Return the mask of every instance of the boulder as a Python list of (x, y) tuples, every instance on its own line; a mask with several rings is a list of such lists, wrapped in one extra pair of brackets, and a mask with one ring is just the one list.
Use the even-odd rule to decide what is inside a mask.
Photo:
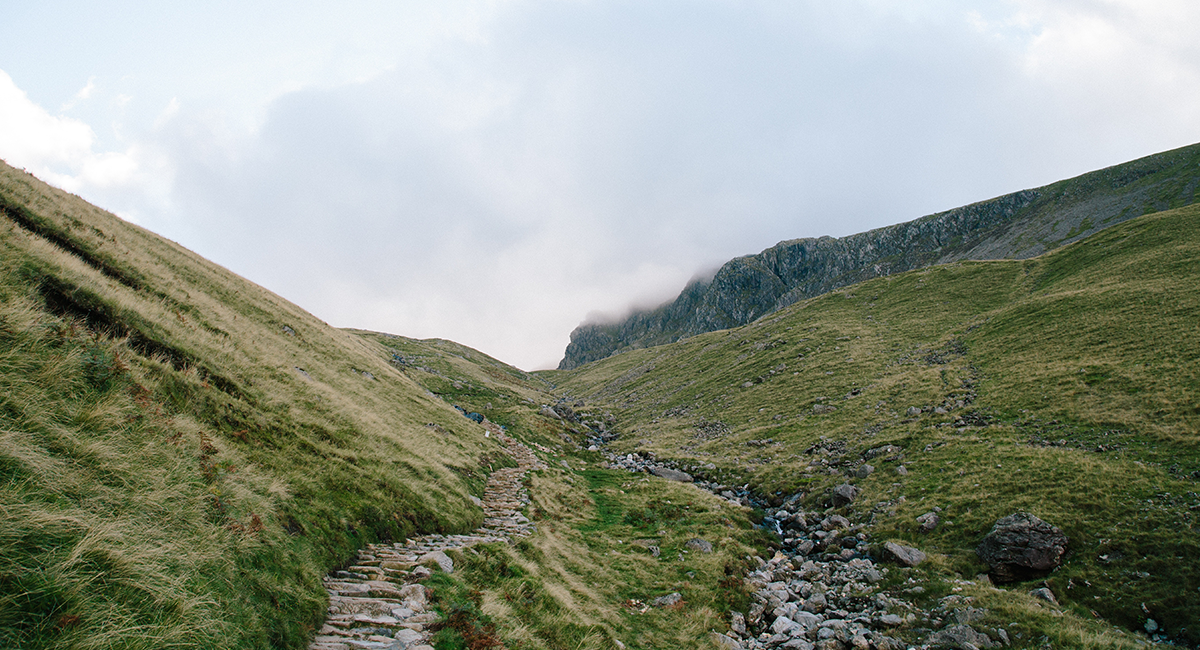
[(1055, 605), (1059, 605), (1052, 591), (1049, 588), (1043, 587), (1034, 590), (1030, 592), (1030, 596), (1040, 599)]
[(652, 601), (651, 605), (655, 607), (670, 607), (676, 605), (682, 601), (682, 595), (678, 592), (674, 592), (670, 594), (656, 598)]
[(449, 574), (453, 573), (454, 565), (453, 561), (447, 554), (442, 551), (433, 551), (420, 557), (418, 563), (423, 565), (431, 563), (436, 563), (445, 573)]
[(1069, 540), (1059, 528), (1048, 523), (1029, 513), (1018, 512), (998, 520), (976, 550), (978, 556), (990, 566), (990, 576), (994, 582), (1011, 582), (1043, 576), (1060, 565)]
[(833, 489), (831, 500), (833, 507), (841, 507), (851, 503), (860, 495), (861, 489), (847, 483), (843, 483)]
[(930, 532), (936, 528), (940, 520), (938, 515), (934, 512), (929, 512), (916, 518), (916, 521), (920, 524), (920, 528), (922, 532), (926, 533)]
[(822, 530), (829, 531), (849, 528), (851, 524), (846, 518), (835, 514), (821, 521), (820, 525)]
[(893, 542), (886, 542), (883, 548), (883, 554), (885, 558), (890, 559), (904, 566), (914, 567), (925, 561), (926, 554), (915, 548), (910, 547)]
[(423, 640), (423, 634), (407, 628), (400, 628), (395, 631), (393, 636), (394, 640), (390, 648), (397, 650), (403, 650), (419, 645)]
[(927, 645), (936, 648), (956, 648), (960, 649), (969, 647), (982, 648), (992, 648), (997, 646), (991, 638), (967, 625), (952, 625), (932, 635), (925, 641)]
[(711, 543), (705, 540), (698, 538), (694, 538), (687, 541), (685, 545), (688, 549), (704, 553), (713, 553), (713, 547)]
[(743, 648), (742, 644), (729, 636), (714, 631), (710, 633), (710, 637), (715, 645), (723, 650), (742, 650)]
[(552, 411), (563, 420), (574, 422), (578, 422), (578, 417), (572, 409), (564, 404), (560, 404), (552, 407)]

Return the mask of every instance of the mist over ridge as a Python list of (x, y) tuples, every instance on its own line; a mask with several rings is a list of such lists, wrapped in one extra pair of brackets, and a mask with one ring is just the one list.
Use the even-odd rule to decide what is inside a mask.
[(650, 309), (635, 310), (622, 320), (586, 321), (574, 330), (559, 369), (571, 369), (622, 351), (672, 342), (688, 336), (745, 324), (793, 303), (870, 278), (963, 259), (1022, 259), (1035, 256), (1139, 215), (1194, 203), (1200, 175), (1200, 145), (1191, 145), (1117, 165), (1038, 188), (1019, 191), (906, 222), (838, 238), (826, 236), (785, 240), (756, 254), (737, 257), (720, 267), (710, 280), (693, 279), (675, 299)]

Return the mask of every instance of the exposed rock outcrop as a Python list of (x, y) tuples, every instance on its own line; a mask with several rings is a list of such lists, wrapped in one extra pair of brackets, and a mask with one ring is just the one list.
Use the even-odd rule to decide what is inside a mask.
[(1025, 190), (903, 223), (841, 238), (821, 237), (784, 241), (760, 253), (730, 260), (711, 278), (694, 280), (674, 301), (652, 310), (636, 312), (621, 322), (582, 324), (574, 330), (559, 369), (571, 369), (625, 350), (659, 345), (706, 332), (738, 326), (799, 301), (865, 280), (937, 264), (966, 259), (1028, 258), (1078, 240), (1108, 226), (1147, 213), (1194, 203), (1200, 179), (1200, 145), (1194, 145), (1118, 165), (1033, 190)]

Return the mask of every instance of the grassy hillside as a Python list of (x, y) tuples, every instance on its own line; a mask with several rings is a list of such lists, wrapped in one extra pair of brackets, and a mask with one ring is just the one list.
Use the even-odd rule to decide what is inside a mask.
[[(940, 557), (929, 571), (969, 578), (987, 569), (973, 551), (996, 519), (1023, 508), (1061, 527), (1071, 540), (1066, 563), (1047, 582), (1081, 620), (1098, 616), (1137, 630), (1152, 616), (1175, 638), (1200, 644), (1200, 544), (1196, 539), (1200, 470), (1200, 208), (1187, 207), (1136, 219), (1039, 258), (1020, 261), (962, 262), (871, 280), (792, 306), (743, 327), (704, 334), (669, 345), (627, 352), (575, 370), (540, 372), (569, 394), (611, 410), (624, 427), (612, 449), (676, 460), (691, 472), (729, 485), (749, 483), (760, 493), (777, 500), (800, 490), (810, 507), (821, 507), (828, 490), (869, 460), (866, 451), (892, 444), (901, 450), (870, 459), (877, 471), (855, 482), (864, 493), (851, 508), (856, 518), (872, 522), (875, 538), (904, 540)], [(940, 507), (943, 523), (930, 533), (921, 533), (915, 517)]]
[[(444, 614), (467, 614), (479, 629), (491, 629), (510, 648), (612, 648), (617, 640), (632, 648), (703, 647), (710, 629), (725, 627), (727, 610), (746, 607), (747, 596), (741, 582), (751, 555), (762, 554), (769, 535), (752, 527), (749, 510), (686, 485), (605, 468), (597, 454), (583, 451), (588, 430), (578, 419), (604, 419), (606, 414), (574, 401), (561, 405), (544, 379), (505, 365), (477, 351), (449, 341), (415, 339), (369, 332), (356, 332), (387, 347), (408, 377), (466, 412), (483, 414), (532, 447), (550, 467), (532, 474), (528, 482), (531, 501), (525, 513), (539, 526), (535, 535), (512, 545), (493, 544), (455, 555), (456, 570), (452, 576), (439, 574), (431, 583)], [(685, 602), (669, 608), (651, 607), (652, 599), (679, 591)], [(545, 414), (545, 406), (574, 407), (580, 416), (574, 421)], [(686, 543), (699, 535), (713, 543), (712, 554), (689, 551)], [(442, 638), (445, 648), (476, 647), (452, 635)]]
[[(444, 649), (497, 638), (514, 648), (704, 647), (750, 599), (743, 577), (774, 541), (751, 523), (760, 514), (687, 485), (610, 469), (600, 453), (584, 451), (599, 427), (621, 434), (609, 448), (675, 460), (697, 476), (753, 489), (772, 503), (802, 491), (806, 509), (821, 510), (830, 487), (851, 479), (864, 493), (843, 513), (868, 526), (873, 540), (903, 540), (933, 555), (927, 566), (895, 573), (880, 587), (906, 595), (910, 579), (927, 586), (922, 607), (930, 607), (985, 569), (973, 551), (995, 519), (1023, 508), (1063, 528), (1071, 540), (1065, 565), (1047, 580), (1066, 612), (1045, 608), (1026, 597), (1032, 582), (1001, 592), (966, 586), (995, 627), (1019, 621), (1025, 646), (1128, 647), (1128, 635), (1111, 635), (1104, 619), (1137, 630), (1152, 616), (1177, 640), (1200, 643), (1200, 562), (1195, 533), (1200, 477), (1200, 320), (1200, 208), (1190, 207), (1133, 219), (1052, 254), (1025, 261), (963, 262), (872, 280), (786, 308), (749, 325), (615, 356), (570, 372), (525, 373), (456, 343), (331, 328), (291, 304), (173, 244), (6, 166), (0, 169), (0, 648), (302, 648), (322, 619), (326, 597), (319, 579), (364, 544), (424, 532), (462, 532), (476, 527), (487, 471), (512, 462), (465, 413), (480, 413), (532, 447), (550, 466), (529, 477), (533, 537), (455, 554), (456, 572), (431, 578), (434, 604), (460, 624), (438, 632)], [(922, 534), (915, 518), (940, 507), (942, 524)], [(678, 592), (682, 601), (669, 607), (650, 607), (655, 598)], [(877, 470), (861, 479), (850, 476), (868, 461)], [(697, 536), (712, 544), (711, 554), (687, 543)]]
[(325, 597), (319, 578), (369, 540), (401, 539), (410, 532), (465, 531), (477, 525), (483, 514), (467, 497), (482, 493), (486, 465), (502, 453), (483, 430), (406, 377), (383, 344), (330, 327), (278, 297), (183, 249), (8, 166), (0, 166), (0, 513), (0, 648), (303, 647), (323, 616)]

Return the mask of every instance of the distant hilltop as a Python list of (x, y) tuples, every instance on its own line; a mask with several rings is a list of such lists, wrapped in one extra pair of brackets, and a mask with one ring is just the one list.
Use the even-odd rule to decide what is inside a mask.
[(572, 333), (559, 369), (568, 370), (624, 351), (668, 343), (701, 333), (743, 325), (790, 304), (868, 279), (957, 260), (1021, 259), (1035, 256), (1137, 216), (1195, 203), (1200, 182), (1200, 143), (1128, 162), (1034, 189), (1024, 190), (891, 226), (840, 238), (824, 237), (786, 240), (757, 254), (736, 258), (724, 264), (712, 278), (692, 281), (675, 300), (651, 310), (636, 312), (618, 323), (582, 323)]

